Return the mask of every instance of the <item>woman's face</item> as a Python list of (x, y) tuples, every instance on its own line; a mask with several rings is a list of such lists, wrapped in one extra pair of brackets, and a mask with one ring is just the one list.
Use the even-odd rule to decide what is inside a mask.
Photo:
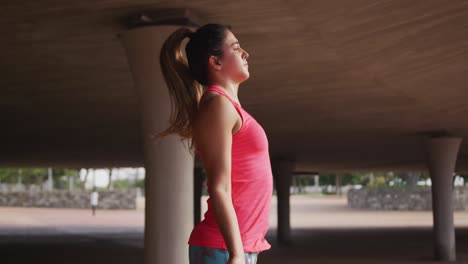
[(227, 29), (224, 45), (224, 52), (223, 57), (220, 61), (222, 66), (221, 71), (228, 76), (232, 80), (236, 82), (240, 83), (248, 79), (249, 77), (248, 65), (247, 61), (249, 54), (244, 50), (240, 47), (240, 43), (231, 31)]

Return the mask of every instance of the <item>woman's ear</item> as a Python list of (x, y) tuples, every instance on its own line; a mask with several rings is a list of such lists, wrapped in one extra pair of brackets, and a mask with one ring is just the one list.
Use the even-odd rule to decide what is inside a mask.
[(218, 71), (222, 69), (221, 61), (218, 57), (214, 56), (210, 56), (209, 59), (209, 67), (213, 69)]

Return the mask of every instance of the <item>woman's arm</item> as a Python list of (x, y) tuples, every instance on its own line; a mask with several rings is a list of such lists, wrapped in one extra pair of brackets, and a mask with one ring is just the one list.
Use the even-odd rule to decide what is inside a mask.
[(212, 206), (216, 221), (225, 241), (231, 256), (244, 258), (243, 246), (236, 214), (233, 206), (231, 192), (231, 161), (232, 137), (233, 129), (238, 119), (238, 115), (231, 102), (222, 96), (216, 96), (201, 107), (194, 130), (194, 138), (196, 145), (202, 152), (204, 165), (207, 176), (207, 180), (210, 191), (210, 198), (212, 202)]

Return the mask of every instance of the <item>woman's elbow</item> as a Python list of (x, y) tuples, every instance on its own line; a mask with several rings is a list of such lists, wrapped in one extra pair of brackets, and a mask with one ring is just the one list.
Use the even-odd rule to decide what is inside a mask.
[(210, 186), (210, 196), (214, 198), (217, 197), (223, 198), (226, 197), (230, 197), (231, 193), (231, 187), (226, 184), (220, 184), (216, 185)]

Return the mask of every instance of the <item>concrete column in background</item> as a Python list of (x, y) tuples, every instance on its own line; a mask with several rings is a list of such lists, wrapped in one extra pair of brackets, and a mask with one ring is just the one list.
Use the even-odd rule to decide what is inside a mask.
[(51, 191), (52, 191), (54, 187), (53, 178), (53, 173), (52, 168), (49, 167), (48, 170), (48, 190)]
[(287, 160), (281, 159), (272, 160), (272, 170), (274, 178), (277, 193), (278, 219), (277, 238), (280, 243), (285, 244), (291, 244), (291, 239), (290, 235), (291, 231), (290, 222), (290, 189), (292, 182), (293, 172), (295, 164), (294, 161)]
[(336, 194), (341, 197), (342, 195), (342, 179), (343, 175), (339, 174), (337, 174), (336, 177), (336, 184), (335, 182), (336, 190)]
[(203, 186), (204, 179), (203, 174), (203, 168), (198, 166), (196, 166), (194, 172), (194, 226), (200, 222), (202, 217), (201, 216), (201, 201)]
[(181, 264), (188, 263), (188, 238), (193, 227), (193, 194), (194, 158), (188, 150), (187, 144), (182, 144), (178, 136), (172, 135), (162, 139), (154, 140), (148, 135), (162, 131), (168, 127), (171, 105), (169, 94), (159, 65), (159, 54), (163, 43), (169, 35), (180, 27), (171, 25), (150, 25), (129, 30), (122, 34), (122, 39), (125, 49), (140, 103), (143, 136), (144, 160), (146, 172), (145, 186), (146, 204), (145, 213), (144, 264), (174, 263)]
[(432, 198), (434, 229), (434, 248), (436, 260), (447, 261), (456, 261), (456, 249), (453, 210), (453, 177), (455, 169), (456, 161), (459, 149), (462, 139), (460, 138), (443, 136), (445, 137), (438, 137), (428, 138), (426, 142), (427, 159), (427, 163), (432, 183)]

